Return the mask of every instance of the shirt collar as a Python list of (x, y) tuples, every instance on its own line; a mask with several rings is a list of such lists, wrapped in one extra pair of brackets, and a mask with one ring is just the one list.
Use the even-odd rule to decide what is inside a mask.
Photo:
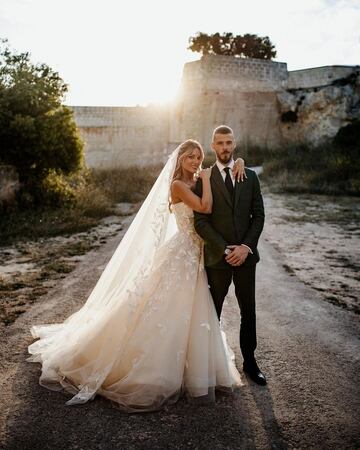
[(235, 163), (233, 158), (232, 158), (227, 165), (222, 164), (222, 163), (217, 160), (216, 159), (216, 164), (218, 167), (220, 171), (220, 172), (224, 170), (226, 167), (230, 167), (228, 168), (233, 169)]

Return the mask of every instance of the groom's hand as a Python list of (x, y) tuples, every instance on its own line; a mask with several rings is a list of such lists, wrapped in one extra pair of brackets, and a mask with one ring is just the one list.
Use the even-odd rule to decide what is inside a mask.
[(225, 257), (226, 261), (233, 266), (239, 266), (244, 262), (247, 257), (249, 253), (249, 249), (245, 246), (237, 245), (230, 245), (226, 247), (231, 250), (231, 253)]

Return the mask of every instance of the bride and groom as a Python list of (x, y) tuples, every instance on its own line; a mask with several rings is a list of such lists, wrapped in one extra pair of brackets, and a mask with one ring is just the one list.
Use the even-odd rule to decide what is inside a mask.
[(254, 356), (256, 345), (255, 300), (255, 268), (259, 258), (257, 243), (264, 224), (264, 208), (259, 182), (255, 172), (243, 167), (243, 160), (233, 161), (235, 142), (233, 131), (227, 125), (214, 129), (212, 143), (217, 160), (211, 169), (201, 170), (204, 153), (200, 144), (193, 140), (187, 140), (174, 150), (83, 307), (61, 323), (36, 325), (31, 328), (32, 337), (40, 338), (29, 346), (29, 361), (43, 364), (39, 384), (54, 390), (66, 390), (74, 395), (65, 403), (69, 405), (88, 402), (98, 394), (110, 399), (117, 407), (127, 412), (150, 411), (176, 401), (183, 392), (195, 399), (214, 401), (215, 389), (232, 389), (242, 384), (233, 353), (219, 324), (223, 301), (233, 280), (241, 313), (240, 346), (244, 360), (243, 369), (258, 384), (266, 385), (266, 379), (259, 369)]

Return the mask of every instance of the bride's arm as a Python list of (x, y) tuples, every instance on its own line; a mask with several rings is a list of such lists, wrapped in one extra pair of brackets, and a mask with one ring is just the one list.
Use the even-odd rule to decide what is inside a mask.
[(183, 181), (179, 180), (175, 180), (172, 184), (171, 188), (171, 192), (172, 198), (176, 198), (179, 199), (195, 211), (201, 213), (210, 214), (212, 211), (212, 195), (210, 183), (210, 179), (211, 169), (205, 169), (200, 172), (200, 176), (199, 176), (202, 180), (203, 189), (202, 196), (198, 197)]
[(233, 169), (233, 172), (234, 178), (239, 182), (241, 178), (242, 183), (244, 181), (244, 177), (247, 178), (247, 176), (245, 170), (245, 162), (243, 158), (238, 158), (235, 162)]
[[(209, 214), (205, 214), (196, 212), (194, 214), (194, 226), (197, 233), (204, 241), (206, 243), (212, 247), (217, 254), (219, 260), (223, 259), (224, 252), (228, 244), (221, 234), (216, 230), (213, 227), (211, 220), (211, 216)], [(202, 195), (202, 183), (198, 181), (195, 192), (200, 196)]]

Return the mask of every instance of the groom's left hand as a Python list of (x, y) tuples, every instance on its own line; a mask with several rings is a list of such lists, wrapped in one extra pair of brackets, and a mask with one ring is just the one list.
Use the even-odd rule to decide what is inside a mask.
[(247, 257), (249, 253), (249, 249), (245, 246), (237, 245), (231, 245), (227, 246), (231, 251), (231, 253), (225, 257), (226, 261), (233, 266), (239, 266), (244, 262)]

